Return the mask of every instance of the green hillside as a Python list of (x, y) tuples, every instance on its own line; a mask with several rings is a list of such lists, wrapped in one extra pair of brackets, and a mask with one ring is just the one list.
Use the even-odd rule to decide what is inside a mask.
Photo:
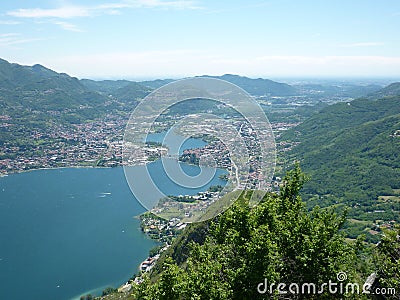
[(172, 82), (176, 80), (170, 79), (158, 79), (154, 80), (151, 80), (138, 82), (142, 85), (148, 87), (152, 89), (156, 89), (161, 87), (164, 85)]
[(400, 82), (395, 82), (397, 83), (393, 83), (386, 87), (380, 90), (373, 93), (371, 93), (370, 98), (377, 98), (388, 97), (393, 96), (400, 95)]
[(77, 78), (71, 77), (66, 74), (57, 73), (40, 65), (28, 66), (23, 66), (16, 64), (11, 64), (4, 60), (0, 60), (0, 66), (1, 114), (13, 114), (17, 111), (22, 112), (27, 111), (31, 112), (35, 110), (35, 114), (39, 114), (44, 113), (50, 110), (61, 112), (67, 110), (72, 115), (74, 111), (78, 118), (80, 113), (84, 117), (88, 117), (87, 113), (89, 108), (95, 113), (100, 113), (100, 106), (108, 99), (96, 92), (91, 91), (81, 84)]
[(129, 103), (136, 102), (141, 99), (148, 95), (153, 89), (136, 82), (130, 82), (130, 83), (116, 90), (111, 94), (115, 97), (120, 101), (125, 103)]
[(283, 83), (276, 82), (268, 79), (264, 79), (260, 78), (254, 79), (242, 76), (234, 75), (230, 74), (226, 74), (222, 76), (203, 76), (206, 77), (210, 77), (218, 79), (225, 80), (234, 84), (240, 87), (246, 91), (250, 94), (256, 96), (263, 96), (267, 95), (272, 96), (284, 96), (293, 95), (297, 94), (297, 90), (293, 87), (287, 84)]
[(33, 89), (43, 91), (53, 88), (54, 89), (70, 89), (77, 90), (81, 92), (85, 91), (84, 87), (80, 84), (78, 79), (69, 76), (65, 74), (60, 74), (55, 72), (40, 65), (28, 66), (23, 66), (16, 64), (12, 64), (4, 60), (0, 59), (0, 89), (16, 89), (22, 91), (28, 91)]
[(305, 185), (303, 194), (310, 207), (318, 204), (324, 206), (337, 205), (335, 204), (350, 206), (349, 216), (356, 219), (373, 222), (377, 220), (389, 221), (391, 220), (400, 221), (400, 200), (399, 196), (400, 182), (400, 95), (395, 88), (399, 84), (394, 84), (366, 98), (360, 98), (348, 103), (340, 103), (327, 107), (311, 117), (298, 126), (281, 135), (280, 140), (300, 143), (284, 155), (285, 164), (289, 164), (295, 160), (299, 160), (305, 172), (311, 176), (311, 180)]
[(112, 94), (117, 90), (126, 86), (131, 82), (127, 80), (104, 80), (98, 81), (87, 79), (81, 79), (80, 81), (84, 86), (93, 91), (103, 93), (107, 95)]

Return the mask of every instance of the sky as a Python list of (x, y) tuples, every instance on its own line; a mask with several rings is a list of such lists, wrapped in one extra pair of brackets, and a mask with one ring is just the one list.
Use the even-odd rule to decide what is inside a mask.
[(101, 0), (97, 1), (61, 0), (38, 0), (34, 1), (2, 0), (0, 4), (0, 58), (24, 65), (41, 64), (58, 72), (64, 72), (80, 78), (107, 79), (128, 79), (173, 78), (200, 75), (220, 75), (228, 73), (254, 77), (274, 78), (281, 77), (384, 77), (400, 79), (400, 0), (277, 0), (265, 1), (251, 0), (247, 1), (175, 0)]

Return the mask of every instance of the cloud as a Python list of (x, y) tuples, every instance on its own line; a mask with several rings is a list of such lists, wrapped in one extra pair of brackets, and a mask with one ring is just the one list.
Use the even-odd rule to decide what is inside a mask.
[(134, 0), (130, 1), (125, 1), (101, 4), (92, 6), (64, 6), (56, 8), (44, 9), (46, 8), (23, 8), (14, 10), (7, 12), (8, 16), (23, 18), (52, 18), (67, 19), (80, 17), (84, 17), (107, 14), (119, 14), (121, 9), (146, 8), (182, 9), (195, 9), (200, 8), (192, 1), (179, 0), (173, 1), (151, 0)]
[(21, 34), (17, 33), (3, 33), (5, 34), (0, 34), (0, 38), (7, 37), (11, 37), (18, 36)]
[(245, 11), (251, 9), (266, 7), (270, 6), (272, 4), (268, 1), (261, 1), (263, 2), (246, 4), (236, 5), (226, 5), (222, 8), (209, 10), (208, 9), (204, 11), (206, 14), (222, 14), (235, 12), (240, 11)]
[(384, 44), (385, 43), (377, 42), (357, 42), (355, 43), (343, 44), (339, 46), (344, 47), (350, 47), (348, 48), (357, 47), (370, 47), (383, 46)]
[(40, 8), (26, 9), (19, 9), (12, 11), (7, 12), (7, 15), (15, 17), (24, 18), (61, 18), (65, 19), (66, 18), (83, 17), (90, 16), (90, 9), (84, 7), (74, 6), (67, 6), (54, 9), (44, 9)]
[(57, 25), (58, 25), (63, 29), (67, 31), (80, 32), (84, 32), (80, 28), (75, 25), (68, 22), (62, 21), (57, 21), (53, 23)]
[(6, 33), (4, 34), (0, 34), (0, 46), (7, 47), (7, 46), (11, 46), (19, 44), (28, 43), (42, 40), (43, 39), (35, 38), (25, 38), (20, 35), (21, 34), (15, 33)]
[(195, 1), (181, 0), (172, 1), (154, 0), (132, 0), (128, 1), (113, 3), (109, 3), (98, 5), (96, 9), (108, 9), (137, 8), (161, 8), (182, 9), (199, 9), (200, 7), (196, 5)]
[(17, 21), (5, 20), (0, 20), (0, 25), (17, 25), (21, 23)]

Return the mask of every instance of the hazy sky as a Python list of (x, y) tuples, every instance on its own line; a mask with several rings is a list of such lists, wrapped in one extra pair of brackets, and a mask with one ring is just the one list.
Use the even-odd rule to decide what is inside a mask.
[(0, 4), (0, 57), (9, 61), (29, 65), (39, 63), (58, 71), (83, 78), (130, 78), (176, 77), (207, 74), (216, 75), (232, 73), (250, 76), (276, 77), (323, 76), (348, 77), (355, 76), (378, 77), (400, 77), (400, 0), (293, 0), (251, 1), (110, 0), (93, 1), (63, 0), (10, 1), (2, 0)]

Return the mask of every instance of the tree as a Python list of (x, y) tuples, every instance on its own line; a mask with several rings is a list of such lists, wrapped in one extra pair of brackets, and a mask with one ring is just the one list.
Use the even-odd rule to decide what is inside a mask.
[(387, 295), (387, 298), (398, 299), (400, 298), (400, 225), (391, 230), (385, 230), (381, 242), (377, 245), (376, 250), (375, 257), (377, 265), (378, 271), (378, 283), (381, 288), (392, 289), (394, 288), (396, 291), (396, 295)]
[(159, 280), (156, 291), (155, 299), (164, 300), (176, 299), (180, 299), (184, 291), (185, 291), (184, 286), (185, 281), (183, 280), (185, 275), (182, 270), (177, 265), (172, 262), (172, 259), (168, 259), (164, 264), (163, 269), (164, 269)]
[[(206, 239), (201, 243), (192, 242), (187, 260), (179, 265), (170, 259), (165, 261), (163, 270), (158, 280), (150, 286), (155, 292), (155, 299), (265, 299), (265, 295), (260, 293), (257, 288), (261, 282), (277, 283), (314, 283), (318, 286), (323, 283), (336, 280), (337, 273), (345, 271), (350, 283), (355, 274), (355, 263), (357, 259), (354, 247), (345, 242), (344, 238), (339, 231), (345, 221), (345, 215), (338, 215), (332, 211), (316, 207), (309, 213), (298, 194), (306, 178), (297, 164), (284, 179), (285, 184), (279, 195), (268, 193), (257, 206), (253, 207), (248, 203), (254, 191), (243, 191), (241, 195), (230, 208), (210, 222)], [(182, 243), (171, 246), (177, 251)], [(279, 297), (275, 291), (269, 296)], [(326, 293), (317, 297), (331, 297)]]

